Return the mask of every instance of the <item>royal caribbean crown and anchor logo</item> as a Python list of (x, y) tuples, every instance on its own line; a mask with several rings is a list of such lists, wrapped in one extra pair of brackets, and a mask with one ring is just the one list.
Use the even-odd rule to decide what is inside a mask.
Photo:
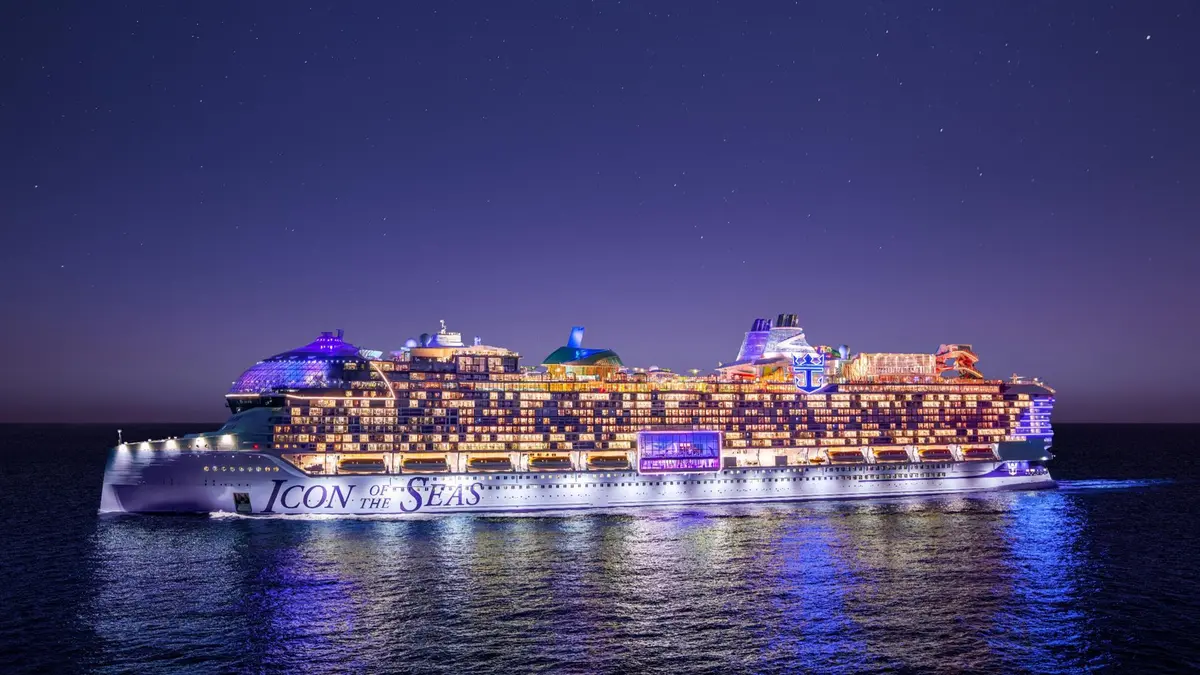
[(825, 387), (827, 383), (825, 376), (825, 356), (820, 354), (807, 354), (792, 357), (793, 380), (796, 388), (807, 394), (811, 394)]

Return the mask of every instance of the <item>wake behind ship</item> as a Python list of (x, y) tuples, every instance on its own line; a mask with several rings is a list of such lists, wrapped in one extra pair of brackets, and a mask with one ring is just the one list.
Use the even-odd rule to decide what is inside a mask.
[(1050, 459), (1052, 390), (1036, 379), (988, 380), (981, 375), (971, 345), (947, 344), (930, 354), (851, 353), (847, 347), (810, 346), (794, 314), (755, 320), (735, 359), (705, 376), (627, 367), (613, 350), (582, 347), (584, 328), (573, 327), (567, 344), (551, 352), (537, 368), (521, 367), (517, 352), (463, 340), (445, 328), (410, 340), (391, 353), (354, 347), (341, 333), (324, 333), (308, 345), (260, 361), (238, 377), (225, 398), (233, 416), (216, 432), (119, 445), (111, 451), (104, 478), (100, 512), (292, 514), (438, 514), (460, 512), (509, 513), (692, 504), (722, 504), (890, 496), (1054, 487), (1044, 463)]

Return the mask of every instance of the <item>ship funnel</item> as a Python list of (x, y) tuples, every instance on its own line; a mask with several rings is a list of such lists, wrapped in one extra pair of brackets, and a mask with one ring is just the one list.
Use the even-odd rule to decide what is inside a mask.
[(567, 344), (568, 347), (576, 349), (581, 348), (585, 327), (581, 326), (573, 326)]
[(336, 330), (336, 335), (339, 340), (342, 340), (344, 337), (344, 330), (340, 328)]

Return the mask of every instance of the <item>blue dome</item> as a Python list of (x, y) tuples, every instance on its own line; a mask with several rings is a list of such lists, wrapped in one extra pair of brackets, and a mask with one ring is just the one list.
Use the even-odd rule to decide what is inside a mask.
[(345, 362), (368, 363), (359, 354), (358, 348), (343, 340), (343, 333), (339, 330), (336, 335), (325, 331), (311, 343), (261, 361), (245, 371), (234, 383), (229, 394), (261, 394), (283, 389), (308, 389), (341, 388), (349, 386), (343, 376)]

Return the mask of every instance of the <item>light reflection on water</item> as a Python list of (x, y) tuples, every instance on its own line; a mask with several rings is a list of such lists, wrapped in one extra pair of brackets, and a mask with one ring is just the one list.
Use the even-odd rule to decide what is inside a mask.
[[(1044, 664), (1047, 670), (1068, 670), (1071, 664), (1081, 663), (1093, 669), (1104, 663), (1089, 662), (1085, 652), (1085, 634), (1091, 619), (1085, 610), (1088, 604), (1080, 602), (1082, 589), (1088, 582), (1085, 577), (1089, 564), (1080, 540), (1083, 530), (1085, 515), (1074, 501), (1064, 495), (1051, 493), (1047, 495), (1031, 494), (1021, 496), (1019, 503), (1006, 520), (1011, 554), (1005, 559), (1007, 576), (1011, 579), (999, 611), (1007, 620), (1004, 633), (992, 640), (993, 644), (1004, 643), (1011, 651), (1013, 660), (1019, 663), (1032, 662)], [(1012, 636), (1023, 636), (1025, 640), (1015, 640)]]
[(717, 672), (968, 670), (1063, 672), (1106, 665), (1090, 627), (1098, 618), (1084, 596), (1094, 587), (1098, 561), (1083, 541), (1089, 516), (1072, 490), (872, 501), (658, 510), (644, 513), (512, 518), (451, 517), (431, 520), (118, 518), (101, 520), (96, 533), (97, 591), (87, 614), (103, 648), (94, 665), (120, 661), (127, 667), (175, 669), (204, 662), (221, 670), (304, 669), (317, 671), (413, 669), (426, 671)]
[(1095, 480), (1083, 480), (1057, 481), (1058, 490), (1072, 492), (1091, 490), (1127, 490), (1139, 488), (1153, 488), (1167, 486), (1174, 482), (1168, 479), (1132, 479), (1128, 480), (1108, 479), (1099, 479)]

